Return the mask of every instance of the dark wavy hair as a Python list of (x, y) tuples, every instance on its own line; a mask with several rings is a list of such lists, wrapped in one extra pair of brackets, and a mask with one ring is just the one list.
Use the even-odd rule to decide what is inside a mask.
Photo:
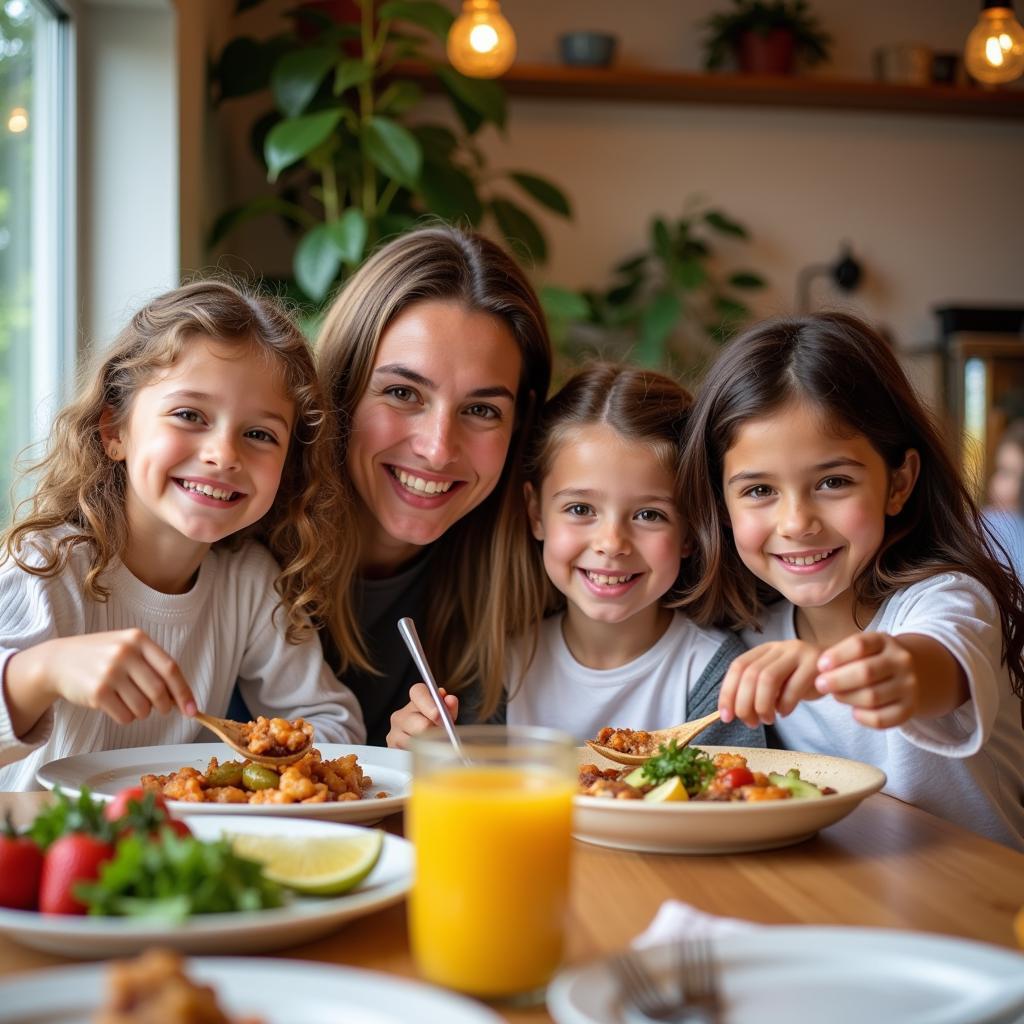
[(820, 410), (838, 435), (858, 434), (866, 437), (892, 471), (901, 466), (909, 449), (917, 449), (922, 464), (918, 481), (900, 513), (886, 518), (884, 539), (877, 553), (852, 584), (857, 603), (873, 608), (902, 588), (944, 572), (964, 573), (988, 588), (998, 606), (1002, 635), (1002, 660), (1008, 669), (1014, 693), (1024, 700), (1024, 590), (1014, 572), (990, 556), (991, 537), (934, 420), (913, 389), (889, 345), (866, 322), (845, 313), (825, 313), (793, 319), (780, 318), (758, 323), (729, 344), (711, 369), (692, 411), (690, 432), (680, 469), (681, 485), (689, 505), (699, 579), (684, 595), (683, 606), (701, 623), (721, 622), (756, 628), (762, 605), (779, 596), (745, 568), (731, 538), (723, 491), (723, 461), (743, 423), (770, 415), (792, 401), (808, 402)]

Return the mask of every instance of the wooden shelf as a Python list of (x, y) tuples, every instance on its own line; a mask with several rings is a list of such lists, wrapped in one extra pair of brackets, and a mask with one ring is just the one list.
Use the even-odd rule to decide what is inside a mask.
[[(600, 69), (537, 65), (516, 65), (499, 80), (511, 96), (655, 103), (685, 103), (874, 111), (929, 115), (1011, 119), (1024, 119), (1024, 89), (994, 90), (939, 85), (915, 86), (866, 81), (794, 76), (768, 76), (709, 74), (624, 68)], [(395, 69), (395, 74), (418, 81), (427, 88), (440, 87), (428, 68), (403, 64)]]

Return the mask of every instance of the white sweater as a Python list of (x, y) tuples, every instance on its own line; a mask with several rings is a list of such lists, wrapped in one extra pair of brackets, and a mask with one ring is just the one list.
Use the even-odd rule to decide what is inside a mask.
[[(907, 587), (891, 596), (879, 609), (864, 631), (931, 636), (949, 650), (964, 670), (971, 694), (966, 703), (939, 719), (911, 719), (901, 727), (881, 730), (861, 726), (852, 716), (852, 708), (829, 697), (801, 703), (789, 717), (776, 719), (775, 732), (786, 748), (840, 755), (874, 764), (887, 773), (885, 792), (1017, 849), (1024, 850), (1024, 739), (1020, 703), (1013, 694), (1007, 671), (1000, 663), (1001, 631), (996, 605), (988, 591), (972, 578), (961, 574), (946, 573)], [(744, 638), (751, 648), (763, 642), (796, 638), (793, 604), (781, 600), (761, 613), (763, 632), (745, 631)]]
[[(267, 549), (250, 541), (236, 551), (213, 549), (204, 558), (193, 586), (186, 594), (170, 595), (155, 591), (138, 580), (120, 561), (113, 562), (102, 578), (111, 595), (104, 603), (85, 598), (83, 581), (90, 565), (87, 545), (77, 547), (64, 573), (49, 579), (28, 574), (8, 559), (0, 569), (0, 681), (11, 655), (49, 639), (138, 627), (175, 659), (192, 689), (198, 708), (217, 716), (224, 715), (236, 680), (253, 714), (306, 719), (313, 724), (318, 742), (361, 743), (366, 733), (355, 696), (332, 676), (315, 636), (296, 646), (286, 642), (282, 612), (272, 617), (278, 598), (273, 585), (279, 570)], [(4, 687), (0, 687), (0, 766), (0, 791), (36, 789), (35, 770), (51, 760), (79, 753), (162, 744), (194, 742), (203, 727), (175, 711), (120, 726), (103, 713), (58, 700), (25, 737), (15, 736)]]

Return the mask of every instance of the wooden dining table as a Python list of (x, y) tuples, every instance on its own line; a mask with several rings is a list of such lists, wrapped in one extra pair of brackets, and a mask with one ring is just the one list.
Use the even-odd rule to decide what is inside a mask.
[[(664, 900), (679, 899), (707, 913), (767, 924), (847, 925), (918, 931), (976, 940), (1016, 949), (1013, 919), (1024, 905), (1024, 855), (886, 795), (876, 793), (841, 821), (798, 845), (762, 852), (704, 856), (634, 853), (575, 842), (567, 963), (580, 964), (626, 946), (647, 927)], [(407, 940), (405, 905), (397, 905), (351, 922), (336, 933), (306, 945), (277, 952), (275, 956), (364, 968), (404, 977), (418, 977)], [(27, 949), (0, 934), (0, 976), (20, 973), (70, 962), (64, 958)], [(26, 824), (49, 795), (41, 793), (0, 794), (0, 817), (10, 810), (16, 823)], [(544, 1007), (512, 1011), (498, 1006), (496, 1010), (506, 1021), (536, 1024), (553, 1020)], [(385, 820), (387, 830), (401, 834), (401, 814)]]

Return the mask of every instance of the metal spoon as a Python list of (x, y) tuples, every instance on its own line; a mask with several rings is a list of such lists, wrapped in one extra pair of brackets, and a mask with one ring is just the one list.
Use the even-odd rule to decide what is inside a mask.
[(405, 616), (397, 622), (398, 629), (414, 662), (424, 681), (440, 714), (441, 723), (453, 747), (463, 760), (468, 763), (468, 759), (463, 752), (451, 718), (426, 659), (413, 619)]
[(702, 718), (668, 728), (649, 732), (652, 739), (652, 749), (650, 753), (641, 755), (623, 752), (590, 740), (586, 741), (589, 747), (606, 758), (621, 764), (638, 765), (646, 761), (657, 752), (658, 746), (674, 739), (680, 747), (686, 746), (695, 736), (720, 718), (718, 710)]
[(248, 750), (243, 731), (243, 724), (235, 721), (219, 718), (197, 711), (193, 717), (221, 739), (229, 746), (251, 762), (273, 768), (277, 766), (293, 764), (307, 754), (312, 745), (312, 738), (302, 749), (279, 756), (259, 755)]

